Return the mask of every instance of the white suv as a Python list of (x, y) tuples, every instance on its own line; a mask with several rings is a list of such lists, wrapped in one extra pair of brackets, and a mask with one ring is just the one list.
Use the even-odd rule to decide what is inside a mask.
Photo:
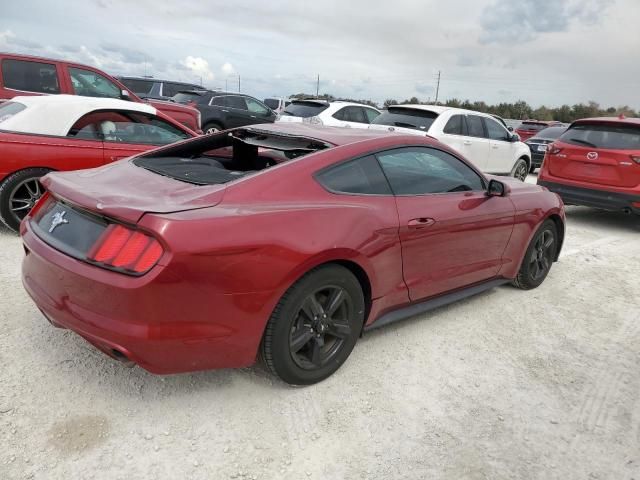
[(341, 101), (337, 101), (329, 102), (321, 100), (294, 100), (285, 108), (276, 122), (302, 122), (320, 125), (342, 127), (367, 128), (372, 121), (380, 115), (380, 111), (372, 107), (366, 105)]
[(451, 147), (473, 162), (484, 172), (499, 175), (509, 175), (524, 181), (531, 165), (531, 154), (527, 145), (520, 141), (519, 136), (510, 132), (490, 115), (469, 110), (429, 105), (398, 105), (391, 106), (371, 123), (369, 128), (403, 132), (422, 135), (426, 134)]

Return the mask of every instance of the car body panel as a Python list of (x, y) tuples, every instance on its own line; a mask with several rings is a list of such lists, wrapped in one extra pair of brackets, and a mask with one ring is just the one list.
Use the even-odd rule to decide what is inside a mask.
[[(52, 323), (74, 330), (110, 355), (114, 349), (153, 373), (171, 373), (214, 368), (247, 366), (255, 361), (267, 320), (283, 294), (300, 278), (317, 266), (337, 262), (359, 273), (369, 297), (364, 324), (371, 325), (387, 312), (412, 304), (418, 296), (464, 287), (466, 282), (514, 278), (531, 237), (544, 219), (556, 214), (563, 223), (563, 207), (558, 197), (536, 186), (505, 179), (508, 195), (488, 198), (481, 192), (446, 194), (407, 199), (390, 195), (345, 194), (328, 191), (316, 178), (317, 173), (335, 164), (368, 154), (410, 145), (454, 151), (430, 138), (362, 130), (277, 124), (251, 127), (257, 131), (278, 132), (292, 136), (304, 135), (334, 146), (291, 160), (223, 185), (196, 186), (161, 176), (147, 183), (142, 177), (150, 174), (126, 160), (91, 171), (49, 175), (44, 182), (54, 196), (66, 198), (78, 207), (95, 211), (97, 201), (104, 203), (102, 213), (132, 223), (145, 208), (157, 211), (139, 216), (136, 227), (153, 234), (166, 250), (158, 263), (145, 275), (133, 277), (106, 270), (62, 254), (37, 236), (28, 219), (21, 228), (27, 254), (23, 262), (23, 281), (28, 292)], [(402, 229), (414, 207), (422, 215), (433, 215), (441, 222), (428, 242), (436, 247), (434, 253)], [(118, 197), (128, 198), (137, 183), (141, 185), (139, 209), (133, 214)], [(405, 276), (402, 268), (421, 262), (433, 275), (420, 276), (417, 269)], [(489, 245), (477, 261), (470, 257), (481, 241)], [(188, 190), (209, 198), (209, 205), (189, 197)], [(197, 138), (196, 142), (208, 142), (213, 136)], [(434, 268), (422, 256), (438, 261)], [(414, 205), (397, 207), (400, 200)], [(155, 203), (168, 207), (160, 213)], [(92, 183), (94, 173), (101, 181)]]

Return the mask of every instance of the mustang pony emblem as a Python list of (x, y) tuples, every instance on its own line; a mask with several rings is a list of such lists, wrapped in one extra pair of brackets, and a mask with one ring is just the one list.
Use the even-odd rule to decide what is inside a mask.
[(63, 224), (67, 224), (70, 222), (65, 218), (64, 217), (67, 211), (63, 211), (59, 212), (56, 212), (53, 216), (50, 227), (48, 231), (50, 233), (52, 233), (59, 225)]

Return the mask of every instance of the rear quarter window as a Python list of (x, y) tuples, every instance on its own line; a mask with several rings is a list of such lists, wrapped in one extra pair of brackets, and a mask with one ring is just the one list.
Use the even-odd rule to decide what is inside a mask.
[(392, 193), (389, 185), (378, 162), (374, 156), (365, 157), (345, 162), (325, 170), (316, 175), (316, 179), (327, 189), (335, 193), (342, 193), (372, 195), (391, 195)]
[(580, 124), (570, 127), (559, 139), (560, 141), (571, 144), (585, 147), (622, 150), (640, 150), (640, 125), (638, 126), (619, 124)]
[(17, 114), (26, 109), (26, 106), (20, 103), (16, 102), (6, 102), (1, 104), (0, 105), (0, 124), (5, 121)]

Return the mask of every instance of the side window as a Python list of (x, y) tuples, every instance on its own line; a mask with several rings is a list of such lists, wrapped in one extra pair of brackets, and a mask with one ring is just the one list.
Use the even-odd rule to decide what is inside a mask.
[(111, 121), (120, 119), (121, 117), (111, 112), (92, 112), (81, 117), (71, 128), (67, 134), (67, 137), (86, 140), (102, 140), (103, 138), (102, 132), (99, 129), (101, 122)]
[(370, 123), (381, 114), (377, 111), (369, 108), (364, 108), (365, 113), (367, 118), (367, 123)]
[(182, 91), (191, 89), (187, 86), (182, 84), (168, 82), (164, 82), (163, 85), (162, 96), (172, 97)]
[(443, 133), (447, 134), (458, 135), (466, 135), (466, 124), (465, 119), (463, 115), (453, 115), (449, 120), (443, 129)]
[(264, 105), (250, 97), (243, 97), (247, 105), (249, 112), (259, 114), (257, 115), (265, 116), (270, 112)]
[(52, 64), (28, 61), (6, 59), (2, 61), (2, 75), (5, 88), (38, 93), (53, 94), (59, 94), (60, 90), (56, 66)]
[(244, 98), (240, 96), (234, 96), (236, 95), (232, 96), (229, 96), (225, 97), (225, 106), (236, 109), (243, 110), (247, 110), (247, 106)]
[(462, 161), (447, 152), (430, 148), (419, 148), (410, 147), (381, 153), (377, 156), (394, 193), (398, 195), (414, 195), (468, 191), (479, 191), (485, 188), (479, 175)]
[(483, 118), (487, 131), (488, 137), (493, 140), (509, 141), (510, 137), (509, 132), (497, 122), (491, 119), (487, 118)]
[(150, 94), (154, 84), (154, 81), (135, 79), (121, 79), (122, 83), (129, 89), (138, 95), (146, 95)]
[(475, 115), (467, 115), (466, 119), (467, 123), (468, 133), (469, 136), (476, 137), (485, 138), (485, 134), (483, 124), (483, 118), (479, 116)]
[(345, 120), (345, 113), (347, 109), (346, 107), (339, 110), (332, 115), (335, 119), (343, 121)]
[(73, 88), (76, 95), (92, 97), (120, 98), (121, 94), (121, 90), (117, 85), (107, 78), (95, 72), (83, 69), (70, 67), (69, 72)]
[(359, 123), (369, 123), (362, 108), (358, 107), (352, 107), (346, 107), (343, 120), (345, 121)]
[(224, 107), (225, 105), (225, 97), (223, 96), (215, 96), (217, 97), (212, 97), (209, 103), (209, 105), (213, 106), (217, 106)]
[(331, 191), (340, 193), (363, 194), (391, 195), (392, 193), (385, 177), (375, 157), (373, 156), (368, 156), (336, 165), (320, 173), (316, 176), (317, 180), (326, 188)]

